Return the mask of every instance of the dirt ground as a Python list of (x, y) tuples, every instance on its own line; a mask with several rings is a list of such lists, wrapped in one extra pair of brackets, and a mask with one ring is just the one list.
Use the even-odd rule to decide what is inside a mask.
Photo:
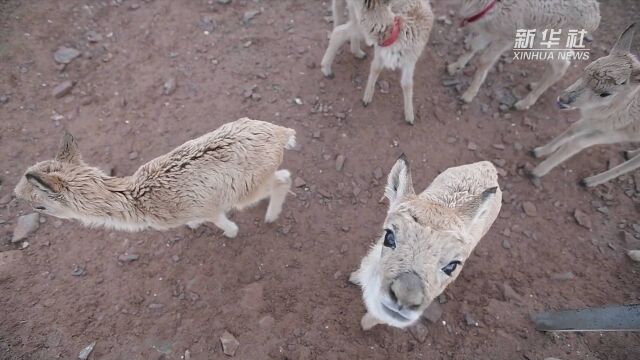
[[(623, 146), (597, 147), (576, 156), (534, 185), (522, 173), (536, 163), (526, 151), (547, 141), (577, 118), (576, 112), (558, 112), (554, 100), (560, 90), (573, 82), (586, 63), (580, 62), (528, 112), (499, 111), (499, 101), (510, 88), (520, 98), (543, 69), (537, 64), (503, 59), (471, 106), (459, 104), (459, 88), (466, 88), (474, 66), (458, 77), (458, 86), (444, 86), (446, 64), (460, 54), (463, 35), (450, 11), (457, 9), (455, 2), (433, 1), (436, 17), (446, 15), (454, 24), (437, 21), (424, 54), (416, 69), (415, 87), (416, 125), (412, 127), (402, 121), (402, 100), (398, 73), (384, 72), (379, 79), (389, 85), (388, 93), (376, 92), (373, 103), (365, 109), (360, 102), (370, 60), (355, 60), (345, 47), (334, 64), (335, 80), (323, 79), (318, 66), (330, 31), (329, 2), (294, 0), (170, 1), (0, 0), (0, 238), (0, 359), (74, 359), (87, 344), (97, 342), (89, 359), (185, 359), (225, 359), (219, 337), (227, 330), (240, 342), (235, 359), (528, 359), (640, 359), (640, 336), (629, 333), (543, 334), (534, 329), (528, 315), (539, 310), (635, 303), (640, 301), (640, 267), (625, 256), (625, 249), (640, 248), (640, 172), (588, 191), (576, 185), (579, 179), (621, 162)], [(75, 222), (42, 217), (38, 230), (24, 242), (10, 243), (17, 217), (32, 211), (11, 196), (14, 187), (28, 165), (53, 157), (64, 128), (76, 135), (85, 160), (122, 176), (188, 140), (244, 115), (296, 128), (301, 149), (285, 153), (284, 167), (306, 183), (287, 199), (282, 217), (273, 225), (263, 224), (264, 204), (232, 216), (241, 228), (238, 238), (229, 241), (211, 224), (194, 231), (184, 227), (165, 232), (127, 233), (85, 228)], [(446, 167), (487, 159), (499, 164), (505, 197), (501, 215), (467, 263), (459, 279), (439, 298), (440, 318), (408, 331), (382, 326), (365, 333), (358, 324), (364, 311), (360, 290), (346, 281), (380, 231), (387, 205), (380, 202), (385, 174), (402, 151), (411, 159), (414, 183), (421, 190)], [(637, 0), (602, 1), (602, 24), (594, 36), (592, 57), (602, 57), (624, 27), (640, 14)], [(83, 54), (64, 67), (56, 63), (52, 55), (61, 45), (78, 49)], [(56, 99), (51, 90), (66, 79), (76, 82), (70, 94)], [(574, 210), (584, 211), (588, 228), (575, 222)], [(537, 214), (525, 215), (522, 203), (532, 202)], [(344, 170), (336, 171), (336, 155), (346, 156)], [(118, 261), (122, 254), (139, 255), (136, 261)], [(471, 317), (479, 326), (467, 325)]]

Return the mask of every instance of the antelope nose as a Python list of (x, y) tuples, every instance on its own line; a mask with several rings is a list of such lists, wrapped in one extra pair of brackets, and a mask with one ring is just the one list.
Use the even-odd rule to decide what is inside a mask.
[(389, 291), (390, 298), (398, 305), (400, 309), (407, 307), (419, 306), (423, 303), (425, 296), (421, 278), (414, 272), (405, 272), (396, 277), (392, 282)]
[(568, 94), (562, 94), (558, 97), (557, 102), (558, 106), (562, 109), (568, 108), (572, 101), (573, 101), (570, 95)]

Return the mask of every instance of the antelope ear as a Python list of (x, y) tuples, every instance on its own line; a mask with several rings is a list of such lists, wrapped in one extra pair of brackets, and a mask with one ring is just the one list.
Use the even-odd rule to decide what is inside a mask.
[(632, 23), (620, 36), (618, 40), (612, 49), (611, 53), (626, 54), (630, 52), (632, 42), (635, 30), (635, 23)]
[(81, 156), (79, 152), (77, 144), (73, 136), (69, 132), (65, 132), (65, 133), (60, 143), (58, 151), (55, 157), (57, 161), (77, 164), (81, 163)]
[(393, 166), (388, 176), (387, 184), (385, 188), (385, 195), (389, 200), (391, 205), (393, 205), (404, 198), (415, 194), (412, 183), (409, 165), (406, 155), (403, 153)]
[(460, 216), (468, 227), (475, 225), (483, 220), (489, 209), (492, 200), (496, 195), (498, 188), (497, 186), (487, 189), (459, 208), (459, 214)]
[(63, 180), (59, 177), (55, 175), (46, 174), (37, 172), (30, 172), (25, 175), (28, 182), (34, 186), (42, 191), (53, 194), (57, 194), (62, 190), (63, 186)]

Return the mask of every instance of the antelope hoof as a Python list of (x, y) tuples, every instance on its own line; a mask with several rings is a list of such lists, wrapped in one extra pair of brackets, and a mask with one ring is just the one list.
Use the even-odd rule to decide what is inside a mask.
[(470, 91), (466, 91), (462, 96), (461, 99), (466, 103), (471, 103), (474, 98), (476, 94)]
[(358, 59), (362, 60), (367, 58), (367, 53), (361, 50), (360, 51), (360, 52), (353, 53), (354, 57)]
[(454, 75), (461, 70), (461, 67), (456, 63), (452, 63), (447, 66), (447, 71), (450, 76), (452, 76)]
[(332, 79), (335, 77), (334, 73), (329, 69), (322, 68), (322, 70), (321, 70), (325, 78)]
[(533, 104), (532, 102), (527, 100), (528, 99), (523, 99), (515, 103), (514, 107), (518, 110), (526, 110), (530, 108)]
[(361, 102), (363, 106), (363, 107), (367, 107), (370, 104), (371, 100), (368, 100), (362, 99)]
[(413, 125), (415, 120), (413, 115), (409, 116), (405, 116), (405, 120), (408, 124)]
[(228, 238), (234, 238), (237, 236), (238, 232), (239, 229), (238, 229), (237, 225), (234, 224), (234, 227), (226, 230), (224, 231), (223, 235)]
[(529, 155), (534, 158), (539, 158), (543, 155), (539, 154), (541, 153), (540, 148), (535, 148), (529, 151)]

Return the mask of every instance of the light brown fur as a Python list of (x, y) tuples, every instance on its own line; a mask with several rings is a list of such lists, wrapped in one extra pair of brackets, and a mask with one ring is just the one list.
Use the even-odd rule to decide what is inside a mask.
[(108, 176), (98, 168), (89, 166), (82, 160), (75, 141), (70, 134), (65, 135), (55, 159), (41, 162), (29, 168), (15, 189), (16, 195), (32, 204), (36, 210), (56, 217), (77, 219), (89, 226), (101, 225), (127, 231), (137, 231), (147, 228), (162, 230), (186, 224), (193, 228), (204, 222), (210, 221), (220, 227), (229, 238), (236, 236), (239, 227), (225, 216), (232, 209), (241, 209), (269, 196), (270, 201), (265, 220), (269, 222), (276, 220), (291, 184), (290, 175), (287, 170), (278, 170), (283, 158), (284, 149), (295, 144), (295, 130), (260, 121), (243, 118), (224, 125), (212, 132), (185, 143), (169, 153), (152, 160), (139, 168), (133, 175), (121, 178)]
[[(331, 67), (339, 48), (349, 39), (351, 51), (357, 58), (363, 58), (367, 55), (360, 49), (360, 42), (363, 38), (367, 44), (374, 46), (374, 58), (371, 64), (369, 76), (362, 101), (365, 106), (372, 101), (378, 76), (384, 68), (401, 70), (401, 84), (404, 100), (404, 115), (407, 122), (413, 124), (415, 119), (413, 104), (413, 77), (415, 66), (428, 40), (433, 23), (434, 16), (428, 0), (333, 0), (334, 28), (330, 38), (329, 44), (321, 62), (321, 70), (326, 77), (334, 77)], [(400, 30), (397, 40), (392, 44), (386, 47), (382, 47), (378, 44), (388, 37), (393, 27), (394, 17), (400, 17)], [(341, 24), (346, 1), (349, 18), (346, 24)]]
[[(591, 32), (596, 30), (600, 21), (599, 6), (597, 0), (501, 0), (486, 14), (478, 20), (468, 25), (467, 30), (476, 34), (471, 43), (471, 50), (463, 55), (455, 62), (448, 65), (447, 70), (449, 74), (453, 75), (464, 68), (469, 61), (478, 53), (482, 52), (479, 58), (479, 64), (469, 88), (462, 94), (462, 101), (469, 103), (474, 99), (484, 82), (489, 71), (499, 59), (501, 54), (513, 47), (517, 29), (537, 29), (538, 33), (536, 37), (540, 39), (540, 32), (545, 29), (563, 29), (563, 36), (570, 30), (584, 30)], [(527, 109), (534, 104), (543, 93), (563, 76), (570, 65), (570, 61), (557, 59), (548, 62), (550, 68), (527, 96), (516, 103), (515, 107), (520, 110)], [(461, 17), (466, 18), (480, 12), (492, 0), (464, 0), (460, 13)], [(566, 39), (562, 39), (560, 43), (564, 45)]]
[[(550, 156), (532, 171), (532, 175), (536, 177), (544, 176), (555, 167), (589, 146), (625, 142), (640, 142), (640, 62), (630, 51), (635, 25), (631, 25), (621, 36), (609, 55), (598, 59), (586, 67), (580, 79), (563, 91), (558, 100), (560, 106), (567, 109), (576, 108), (580, 109), (581, 119), (573, 124), (565, 131), (547, 144), (533, 150), (533, 156), (538, 157)], [(640, 150), (626, 152), (628, 161), (600, 174), (583, 179), (583, 184), (590, 187), (606, 182), (620, 175), (640, 167)]]
[[(478, 242), (487, 232), (497, 217), (501, 207), (501, 192), (498, 186), (496, 168), (487, 161), (451, 168), (439, 175), (425, 191), (418, 195), (414, 191), (407, 159), (401, 156), (389, 174), (385, 195), (389, 199), (390, 205), (383, 227), (383, 234), (363, 259), (359, 269), (352, 274), (350, 280), (363, 288), (363, 298), (368, 311), (360, 322), (365, 331), (379, 323), (399, 327), (409, 326), (419, 318), (424, 310), (459, 274), (462, 267)], [(384, 245), (390, 232), (394, 235), (395, 248)], [(460, 262), (450, 274), (444, 273), (445, 268), (455, 261)]]

